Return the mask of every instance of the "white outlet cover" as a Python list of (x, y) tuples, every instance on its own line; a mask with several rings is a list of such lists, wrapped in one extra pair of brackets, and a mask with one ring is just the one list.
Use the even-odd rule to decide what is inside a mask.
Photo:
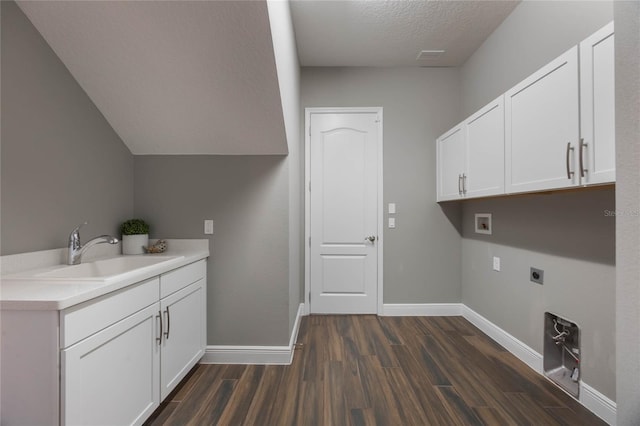
[(213, 220), (205, 220), (204, 223), (204, 234), (209, 234), (207, 235), (213, 234)]
[(396, 222), (395, 218), (390, 217), (388, 221), (388, 227), (391, 228), (395, 228), (396, 226)]
[(493, 270), (496, 271), (500, 271), (501, 269), (501, 261), (499, 257), (495, 257), (494, 255), (493, 260)]
[(391, 214), (395, 214), (396, 212), (396, 204), (394, 203), (389, 203), (388, 206), (388, 213)]

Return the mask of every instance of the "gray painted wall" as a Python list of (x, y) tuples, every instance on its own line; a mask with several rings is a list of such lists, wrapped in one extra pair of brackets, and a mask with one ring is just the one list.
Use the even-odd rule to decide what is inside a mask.
[(468, 116), (519, 82), (539, 68), (564, 52), (613, 19), (612, 1), (523, 1), (466, 62), (461, 69), (463, 115)]
[[(615, 394), (615, 217), (606, 215), (605, 211), (615, 211), (615, 193), (612, 187), (588, 191), (535, 195), (468, 201), (464, 205), (462, 252), (462, 302), (529, 346), (539, 353), (543, 354), (543, 312), (553, 312), (577, 323), (581, 328), (582, 360), (582, 380), (613, 399)], [(474, 229), (474, 213), (492, 213), (493, 235), (475, 234)], [(544, 269), (544, 286), (529, 282), (529, 267)], [(501, 272), (492, 271), (492, 256), (501, 258)]]
[(289, 334), (293, 331), (299, 305), (302, 300), (301, 289), (303, 282), (304, 254), (302, 225), (303, 215), (303, 206), (301, 192), (302, 173), (300, 127), (299, 113), (300, 109), (300, 69), (289, 2), (277, 1), (267, 1), (273, 43), (274, 53), (277, 71), (288, 150), (287, 162), (289, 169), (289, 296)]
[(302, 107), (347, 107), (380, 106), (384, 108), (384, 202), (397, 202), (397, 228), (384, 230), (384, 303), (443, 303), (460, 301), (460, 265), (461, 247), (459, 231), (459, 209), (451, 204), (444, 206), (445, 212), (435, 201), (435, 166), (436, 162), (435, 139), (459, 120), (459, 73), (453, 69), (401, 68), (302, 68)]
[[(613, 400), (616, 396), (615, 367), (615, 226), (613, 217), (605, 217), (604, 210), (615, 210), (615, 197), (612, 188), (598, 191), (523, 196), (464, 203), (463, 209), (462, 302), (541, 353), (543, 312), (550, 310), (574, 320), (582, 326), (583, 340), (583, 380)], [(611, 2), (522, 2), (461, 69), (464, 112), (470, 114), (555, 57), (612, 20), (613, 7)], [(480, 238), (469, 230), (473, 215), (479, 212), (494, 213), (496, 235)], [(540, 287), (528, 281), (528, 266), (538, 266), (545, 270), (546, 285)], [(492, 255), (502, 257), (503, 271), (497, 274), (491, 271)]]
[[(135, 214), (150, 221), (152, 238), (210, 238), (211, 256), (208, 261), (208, 345), (286, 345), (289, 341), (288, 213), (289, 209), (288, 191), (289, 185), (287, 158), (282, 156), (135, 156)], [(203, 219), (214, 219), (214, 235), (208, 236), (203, 234)]]
[(2, 1), (1, 6), (1, 110), (1, 180), (2, 214), (1, 221), (2, 255), (64, 247), (72, 229), (81, 222), (90, 221), (81, 234), (84, 240), (98, 234), (111, 233), (117, 236), (119, 224), (133, 213), (133, 156), (58, 58), (14, 2)]
[(640, 214), (640, 194), (638, 190), (640, 179), (640, 90), (640, 2), (621, 2), (615, 2), (616, 47), (616, 110), (617, 176), (616, 195), (617, 199), (616, 210), (623, 214), (616, 218), (617, 234), (617, 264), (616, 303), (617, 310), (616, 333), (618, 347), (617, 356), (617, 421), (619, 426), (628, 426), (640, 424), (640, 360), (640, 263)]

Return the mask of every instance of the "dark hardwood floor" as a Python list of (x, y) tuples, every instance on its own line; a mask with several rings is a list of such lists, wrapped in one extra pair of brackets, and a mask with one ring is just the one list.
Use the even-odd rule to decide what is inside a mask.
[(148, 425), (436, 425), (601, 425), (605, 424), (578, 403), (528, 367), (461, 317), (386, 317), (349, 315), (345, 316), (309, 316), (302, 319), (294, 361), (288, 366), (198, 365), (148, 421)]

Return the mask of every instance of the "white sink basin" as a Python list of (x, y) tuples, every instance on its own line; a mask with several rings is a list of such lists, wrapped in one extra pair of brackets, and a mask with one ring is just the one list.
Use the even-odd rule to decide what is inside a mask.
[(124, 256), (73, 265), (60, 265), (54, 268), (43, 271), (28, 273), (22, 273), (9, 277), (12, 279), (47, 281), (103, 281), (113, 277), (133, 272), (139, 272), (145, 269), (165, 263), (173, 263), (184, 257), (182, 256), (171, 256), (141, 255), (139, 256)]

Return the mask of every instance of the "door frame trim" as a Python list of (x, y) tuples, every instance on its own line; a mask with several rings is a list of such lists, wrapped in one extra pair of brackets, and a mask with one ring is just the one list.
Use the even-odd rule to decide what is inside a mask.
[(383, 166), (383, 107), (312, 107), (305, 109), (305, 124), (304, 128), (305, 150), (305, 178), (304, 183), (305, 217), (304, 252), (305, 261), (304, 284), (304, 305), (305, 315), (310, 314), (310, 252), (309, 248), (310, 228), (310, 193), (309, 189), (311, 160), (310, 155), (310, 122), (311, 114), (359, 113), (377, 113), (379, 118), (377, 152), (378, 159), (377, 190), (377, 232), (378, 236), (377, 247), (377, 315), (383, 314), (383, 298), (384, 230)]

